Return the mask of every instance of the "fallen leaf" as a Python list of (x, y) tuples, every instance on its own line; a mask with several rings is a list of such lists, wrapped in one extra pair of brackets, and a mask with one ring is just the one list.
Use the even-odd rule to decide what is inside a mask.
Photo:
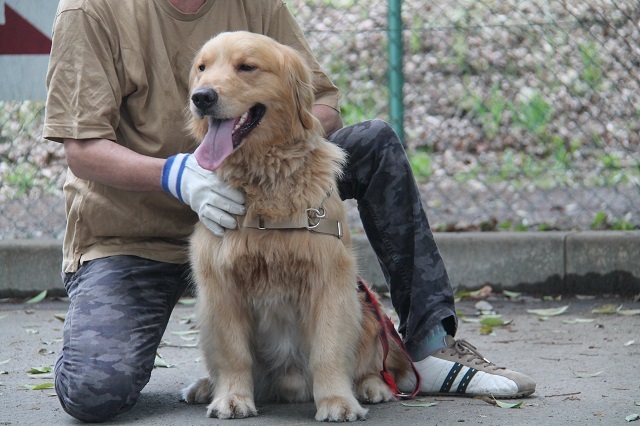
[(32, 385), (24, 385), (20, 387), (22, 388), (30, 390), (34, 390), (53, 389), (54, 387), (54, 383), (50, 382), (40, 383), (42, 384)]
[(482, 325), (479, 331), (480, 335), (492, 335), (493, 331), (493, 327), (492, 327), (489, 325)]
[(61, 338), (59, 339), (55, 339), (51, 341), (49, 341), (41, 340), (41, 343), (47, 345), (51, 345), (55, 343), (60, 343), (64, 340)]
[(563, 323), (568, 324), (586, 323), (590, 323), (595, 321), (595, 319), (575, 318), (576, 319), (572, 319), (562, 320)]
[(544, 317), (556, 316), (562, 314), (568, 309), (569, 305), (567, 305), (559, 308), (537, 309), (528, 309), (527, 312), (533, 314)]
[(34, 367), (30, 368), (27, 372), (29, 374), (40, 374), (49, 373), (54, 370), (53, 369), (53, 368), (49, 366), (45, 366), (43, 367)]
[(626, 347), (630, 346), (636, 343), (635, 342), (634, 340), (629, 340), (631, 341), (627, 341), (624, 345)]
[(177, 301), (181, 304), (186, 305), (192, 305), (196, 303), (196, 299), (194, 298), (182, 298)]
[(521, 401), (517, 403), (507, 403), (496, 400), (496, 405), (502, 408), (519, 408), (522, 406), (523, 402), (524, 401)]
[(154, 365), (154, 367), (169, 368), (175, 367), (175, 364), (169, 364), (165, 362), (159, 354), (157, 354), (155, 358)]
[(640, 315), (640, 309), (636, 309), (632, 310), (619, 310), (618, 309), (617, 314), (621, 315), (628, 316)]
[(67, 319), (66, 318), (67, 314), (66, 313), (64, 314), (54, 314), (54, 318), (55, 318), (63, 322)]
[(8, 359), (7, 359), (3, 361), (0, 362), (0, 365), (6, 364), (10, 362), (11, 360), (11, 358), (10, 358)]
[(28, 374), (28, 377), (35, 379), (41, 379), (39, 380), (46, 379), (54, 379), (54, 374), (52, 373), (47, 373), (45, 374), (40, 373), (36, 374)]
[(519, 292), (512, 292), (507, 290), (503, 290), (503, 294), (508, 297), (511, 298), (516, 298), (520, 296), (522, 294)]
[(575, 377), (580, 378), (590, 378), (599, 376), (605, 371), (597, 371), (599, 372), (591, 373), (576, 373), (574, 372)]
[(47, 290), (44, 290), (36, 296), (29, 300), (24, 303), (29, 304), (33, 304), (38, 303), (45, 299), (45, 298), (47, 294)]
[(181, 319), (179, 322), (179, 323), (184, 324), (191, 324), (195, 319), (195, 314), (191, 314), (191, 315), (183, 317)]
[(409, 403), (404, 402), (400, 403), (404, 406), (409, 407), (431, 407), (437, 405), (439, 404), (437, 402), (421, 403), (415, 402), (417, 403)]
[(562, 299), (562, 295), (557, 295), (559, 296), (544, 296), (543, 295), (542, 300), (547, 301), (559, 301)]
[(186, 331), (171, 331), (171, 333), (177, 335), (181, 336), (186, 335), (198, 334), (199, 332), (199, 330), (188, 330)]
[(28, 334), (32, 334), (32, 335), (40, 333), (38, 332), (40, 331), (33, 329), (25, 329), (25, 330)]
[(630, 415), (629, 415), (624, 419), (628, 422), (640, 420), (640, 414), (632, 414)]
[(489, 316), (485, 317), (480, 320), (480, 324), (489, 326), (493, 327), (500, 326), (504, 326), (509, 324), (513, 321), (511, 320), (505, 321), (502, 319), (498, 317), (492, 316)]
[(621, 310), (622, 306), (623, 305), (617, 306), (613, 304), (607, 304), (593, 310), (592, 309), (592, 313), (597, 314), (614, 314)]
[(170, 342), (166, 342), (166, 343), (161, 346), (163, 346), (167, 347), (186, 348), (198, 348), (198, 343), (186, 344), (174, 344)]
[(496, 399), (492, 395), (489, 399), (489, 397), (478, 397), (476, 398), (481, 399), (484, 401), (497, 406), (501, 408), (520, 408), (523, 404), (524, 401), (522, 401), (514, 403), (507, 403)]

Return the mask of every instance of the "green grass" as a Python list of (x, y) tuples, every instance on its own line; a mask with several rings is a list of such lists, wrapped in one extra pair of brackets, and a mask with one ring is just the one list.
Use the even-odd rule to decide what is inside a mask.
[(586, 43), (580, 44), (578, 46), (582, 64), (582, 69), (580, 73), (580, 79), (588, 85), (593, 90), (597, 90), (602, 86), (603, 76), (596, 44), (591, 40)]
[(431, 157), (429, 153), (423, 150), (413, 150), (408, 153), (409, 160), (416, 180), (421, 181), (426, 181), (431, 177), (433, 173), (432, 162)]
[(514, 115), (514, 122), (528, 131), (539, 136), (545, 134), (553, 112), (551, 105), (540, 93), (535, 92), (524, 100), (517, 101), (512, 108)]
[(603, 212), (598, 212), (595, 217), (591, 225), (591, 230), (608, 230), (625, 231), (638, 229), (638, 226), (630, 221), (629, 218), (619, 218), (610, 220), (607, 214)]
[(13, 198), (19, 198), (25, 195), (34, 187), (36, 177), (38, 172), (34, 165), (26, 163), (22, 163), (17, 165), (5, 175), (5, 182), (11, 187), (13, 187)]

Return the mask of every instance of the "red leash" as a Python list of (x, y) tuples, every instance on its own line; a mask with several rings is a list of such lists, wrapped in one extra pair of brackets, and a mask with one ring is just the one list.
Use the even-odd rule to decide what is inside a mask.
[[(391, 389), (398, 398), (405, 399), (409, 399), (414, 397), (419, 393), (421, 385), (421, 378), (419, 373), (413, 362), (405, 349), (401, 338), (398, 334), (393, 323), (389, 317), (381, 312), (375, 298), (362, 278), (358, 276), (358, 289), (364, 293), (372, 311), (381, 325), (380, 339), (383, 349), (383, 364), (380, 373), (384, 381)], [(393, 377), (388, 371), (386, 364), (386, 360), (389, 352), (389, 344), (388, 335), (390, 335), (398, 345), (410, 363), (416, 378), (416, 384), (412, 394), (404, 393), (398, 390), (397, 385)]]

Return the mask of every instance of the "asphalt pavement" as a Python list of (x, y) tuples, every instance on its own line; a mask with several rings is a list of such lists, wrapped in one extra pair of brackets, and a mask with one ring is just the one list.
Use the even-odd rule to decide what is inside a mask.
[[(626, 417), (640, 412), (640, 317), (637, 313), (640, 303), (631, 296), (563, 297), (559, 300), (549, 297), (525, 295), (511, 298), (499, 294), (484, 299), (507, 325), (495, 326), (490, 330), (478, 323), (477, 300), (465, 298), (457, 304), (461, 319), (458, 336), (476, 346), (483, 355), (495, 363), (530, 375), (537, 383), (537, 390), (531, 397), (501, 401), (509, 404), (520, 403), (518, 408), (505, 408), (485, 400), (455, 397), (419, 397), (411, 401), (368, 406), (369, 413), (364, 425), (449, 425), (461, 423), (475, 425), (565, 425), (587, 424), (616, 425), (628, 424)], [(53, 382), (50, 373), (28, 374), (29, 369), (45, 371), (53, 365), (61, 345), (63, 317), (69, 302), (65, 299), (46, 299), (38, 303), (26, 304), (25, 300), (5, 299), (0, 302), (0, 425), (73, 425), (80, 424), (61, 409), (53, 389), (34, 390), (26, 388)], [(156, 368), (137, 405), (130, 411), (104, 425), (299, 425), (314, 424), (314, 404), (258, 404), (258, 417), (223, 421), (207, 418), (205, 405), (188, 405), (180, 401), (179, 390), (205, 373), (192, 319), (194, 311), (193, 305), (180, 304), (174, 312), (159, 352), (166, 366)], [(527, 310), (555, 308), (541, 316)], [(566, 305), (566, 310), (558, 315), (550, 315)]]

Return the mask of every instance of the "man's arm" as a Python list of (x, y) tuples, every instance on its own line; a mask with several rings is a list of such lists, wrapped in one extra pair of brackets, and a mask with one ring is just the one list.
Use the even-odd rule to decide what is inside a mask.
[(341, 118), (339, 112), (332, 108), (328, 106), (320, 104), (315, 104), (317, 105), (313, 105), (313, 113), (320, 122), (325, 133), (325, 136), (327, 136), (343, 127), (343, 123)]
[[(161, 178), (165, 159), (151, 157), (140, 154), (107, 139), (94, 139), (80, 140), (68, 138), (64, 138), (64, 146), (67, 163), (73, 174), (79, 178), (130, 191), (162, 191)], [(313, 113), (320, 121), (326, 136), (341, 128), (343, 124), (338, 111), (326, 105), (317, 104), (313, 106)]]
[(68, 165), (74, 175), (79, 178), (92, 181), (120, 189), (131, 191), (162, 191), (161, 178), (163, 166), (166, 160), (147, 156), (139, 154), (108, 139), (96, 139), (80, 140), (65, 138), (64, 143), (65, 153)]

